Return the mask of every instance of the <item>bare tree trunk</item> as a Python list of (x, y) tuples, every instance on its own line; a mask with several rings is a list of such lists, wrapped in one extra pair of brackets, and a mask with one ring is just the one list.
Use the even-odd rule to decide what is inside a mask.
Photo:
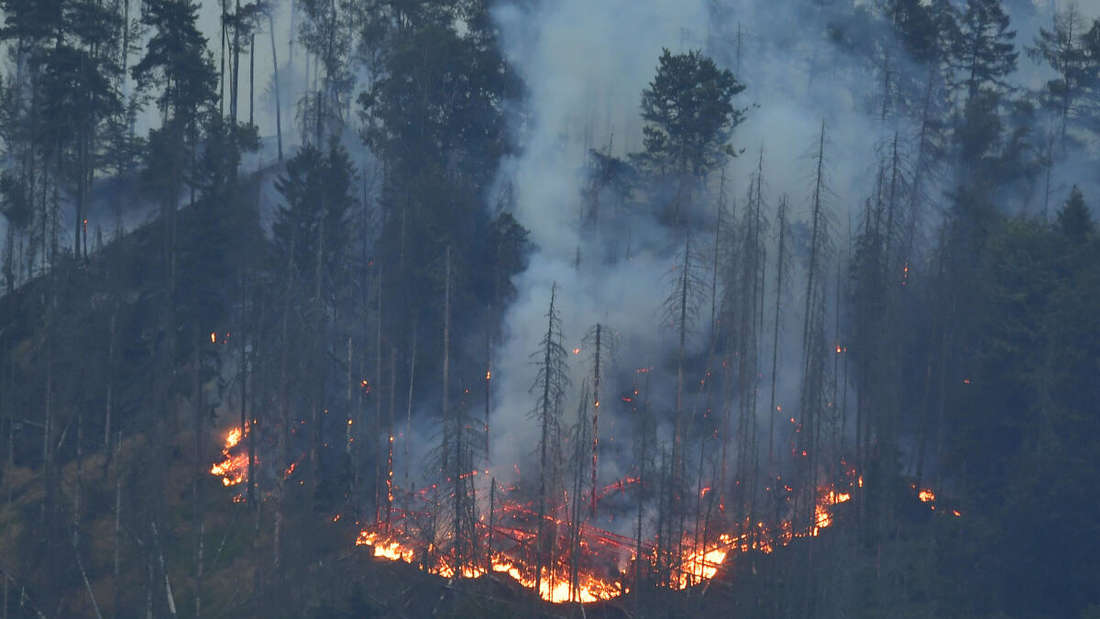
[(450, 437), (449, 382), (450, 301), (451, 257), (451, 249), (448, 244), (445, 254), (444, 307), (444, 327), (442, 347), (443, 351), (442, 376), (442, 405), (443, 433), (443, 445), (442, 454), (444, 473), (447, 474)]
[(599, 398), (601, 349), (601, 337), (602, 325), (598, 322), (596, 326), (595, 349), (594, 378), (593, 385), (593, 418), (591, 487), (591, 516), (596, 517), (596, 501), (598, 469), (598, 456), (599, 428), (598, 423), (600, 402)]
[[(375, 363), (376, 373), (376, 386), (380, 389), (382, 377), (384, 373), (383, 360), (382, 332), (383, 328), (383, 285), (384, 271), (380, 266), (376, 283), (377, 302)], [(379, 449), (374, 456), (374, 498), (375, 520), (379, 521), (381, 517), (380, 509), (382, 504), (379, 495), (382, 486), (381, 481), (381, 472), (377, 456), (383, 452)], [(375, 438), (380, 434), (382, 421), (382, 404), (381, 393), (377, 393), (375, 399), (375, 416), (371, 426), (374, 430), (373, 434)], [(377, 443), (372, 439), (372, 443), (377, 448)]]
[(417, 326), (414, 319), (412, 338), (410, 349), (410, 368), (408, 388), (405, 433), (405, 438), (403, 442), (404, 476), (406, 486), (408, 485), (411, 465), (409, 451), (409, 445), (412, 439), (411, 417), (411, 413), (413, 405), (413, 397), (417, 350)]
[(556, 284), (552, 287), (550, 305), (548, 313), (548, 327), (545, 340), (543, 388), (540, 403), (541, 412), (540, 453), (539, 498), (537, 534), (535, 542), (536, 546), (535, 593), (541, 593), (542, 569), (544, 565), (544, 522), (547, 508), (546, 503), (548, 445), (550, 438), (551, 394), (552, 380), (551, 369), (552, 357), (551, 344), (554, 333), (553, 325), (554, 307), (556, 296)]
[(112, 568), (112, 593), (113, 601), (112, 606), (115, 616), (119, 615), (121, 585), (120, 578), (120, 549), (121, 527), (121, 478), (118, 465), (116, 460), (115, 473), (115, 494), (114, 517)]
[(240, 32), (241, 20), (240, 22), (241, 13), (240, 0), (236, 0), (234, 17), (232, 41), (231, 46), (231, 60), (230, 107), (231, 125), (235, 128), (238, 122), (239, 67), (241, 51)]
[(103, 619), (93, 590), (89, 581), (81, 559), (79, 550), (77, 546), (75, 534), (74, 536), (74, 556), (86, 590), (95, 615), (97, 619)]
[(219, 115), (224, 117), (225, 98), (225, 62), (227, 38), (228, 14), (226, 0), (220, 0), (221, 14), (220, 34), (221, 38), (220, 51), (219, 90)]
[(776, 392), (779, 346), (779, 335), (781, 320), (781, 304), (783, 289), (783, 284), (786, 232), (786, 213), (788, 206), (786, 196), (782, 196), (777, 211), (777, 222), (779, 235), (777, 253), (776, 288), (776, 296), (772, 344), (773, 354), (771, 373), (771, 390), (769, 411), (769, 463), (774, 466), (774, 440), (775, 422), (777, 415)]
[[(53, 479), (51, 448), (53, 419), (52, 414), (53, 385), (52, 376), (53, 363), (52, 354), (52, 310), (47, 308), (46, 339), (46, 351), (47, 363), (44, 404), (43, 443), (42, 447), (43, 467), (43, 476), (45, 489), (41, 520), (46, 528), (45, 544), (47, 573), (52, 579), (54, 575), (53, 529), (54, 511), (54, 497), (55, 485)], [(52, 299), (47, 302), (52, 306)]]
[(641, 616), (641, 578), (640, 569), (643, 564), (642, 549), (643, 513), (644, 509), (645, 485), (648, 481), (646, 468), (649, 456), (648, 407), (648, 396), (649, 374), (647, 371), (645, 384), (643, 388), (646, 394), (643, 400), (641, 416), (639, 471), (637, 498), (637, 512), (634, 560), (633, 589), (635, 604), (635, 616)]
[(249, 125), (254, 127), (254, 101), (255, 55), (255, 34), (250, 32), (250, 48), (249, 53), (250, 57), (249, 68)]
[(108, 352), (107, 367), (104, 428), (104, 449), (106, 457), (105, 464), (111, 461), (111, 453), (110, 442), (113, 395), (114, 359), (118, 309), (117, 304), (110, 317)]
[(491, 404), (492, 354), (492, 335), (488, 334), (486, 340), (486, 359), (485, 392), (484, 425), (485, 444), (484, 442), (486, 458), (491, 461), (490, 420)]
[(151, 525), (154, 538), (154, 544), (157, 549), (159, 565), (163, 578), (165, 593), (169, 611), (172, 617), (177, 615), (175, 602), (163, 552), (159, 539), (159, 535), (155, 521)]
[(493, 563), (493, 537), (495, 525), (495, 492), (496, 484), (495, 477), (492, 476), (490, 490), (490, 506), (488, 518), (488, 523), (487, 548), (486, 555), (487, 559), (486, 564), (486, 570), (491, 570)]
[[(276, 118), (278, 159), (281, 163), (283, 159), (283, 142), (281, 118), (281, 93), (279, 77), (279, 71), (273, 12), (269, 12), (269, 27), (271, 43), (273, 67), (274, 92), (276, 108)], [(292, 31), (291, 37), (293, 41), (294, 34)], [(291, 42), (291, 49), (294, 47)]]
[(396, 365), (397, 351), (396, 346), (391, 346), (390, 364), (389, 409), (387, 419), (386, 435), (388, 439), (387, 444), (386, 471), (386, 510), (385, 521), (387, 531), (390, 526), (394, 500), (393, 489), (393, 480), (394, 476), (393, 467), (394, 429), (394, 412), (396, 397)]
[(201, 487), (200, 483), (205, 471), (205, 463), (203, 455), (204, 436), (202, 419), (203, 419), (204, 400), (201, 379), (201, 364), (200, 351), (198, 343), (201, 339), (196, 332), (193, 357), (194, 443), (195, 468), (192, 483), (192, 521), (196, 536), (195, 540), (194, 573), (195, 582), (194, 601), (196, 618), (201, 616), (201, 601), (203, 570), (204, 524), (201, 506)]
[(353, 427), (355, 414), (353, 397), (354, 391), (353, 366), (353, 338), (349, 335), (346, 340), (346, 416), (344, 449), (349, 461), (352, 455), (353, 437)]

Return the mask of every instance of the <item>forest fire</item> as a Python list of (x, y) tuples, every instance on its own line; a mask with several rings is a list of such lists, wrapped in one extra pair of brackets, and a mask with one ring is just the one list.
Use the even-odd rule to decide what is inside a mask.
[[(686, 589), (714, 578), (732, 554), (751, 551), (770, 553), (776, 545), (786, 545), (796, 538), (812, 537), (835, 522), (834, 506), (852, 499), (851, 489), (842, 492), (831, 485), (819, 489), (813, 525), (799, 532), (788, 519), (771, 527), (762, 522), (741, 524), (739, 533), (685, 532), (675, 557), (665, 558), (665, 566), (661, 568), (659, 555), (667, 555), (656, 540), (628, 538), (584, 522), (574, 528), (574, 538), (570, 539), (570, 521), (556, 515), (543, 516), (557, 539), (556, 559), (542, 569), (542, 578), (535, 579), (535, 562), (532, 557), (537, 515), (531, 503), (498, 494), (491, 519), (479, 518), (471, 546), (480, 549), (463, 561), (462, 577), (471, 579), (491, 573), (507, 575), (529, 590), (538, 587), (540, 597), (549, 603), (588, 603), (615, 598), (629, 592), (637, 567), (676, 589)], [(439, 549), (451, 547), (449, 532), (417, 531), (413, 524), (425, 515), (419, 511), (395, 509), (392, 522), (370, 525), (359, 532), (355, 545), (368, 547), (374, 557), (416, 565), (421, 570), (447, 578), (455, 577), (455, 555)], [(602, 498), (640, 482), (637, 478), (629, 477), (605, 486), (597, 495)], [(637, 549), (641, 548), (642, 564), (637, 566)], [(663, 569), (671, 573), (658, 576)]]
[[(564, 492), (543, 514), (540, 528), (537, 501), (521, 495), (518, 485), (496, 486), (489, 504), (478, 503), (482, 514), (470, 523), (462, 544), (455, 544), (452, 530), (432, 516), (440, 503), (448, 504), (446, 493), (435, 483), (415, 491), (402, 490), (387, 477), (387, 516), (359, 529), (354, 545), (366, 547), (375, 558), (406, 563), (443, 578), (478, 578), (492, 574), (507, 576), (551, 603), (590, 603), (617, 598), (629, 592), (638, 577), (674, 589), (686, 589), (714, 579), (734, 554), (750, 552), (768, 553), (799, 538), (813, 538), (837, 522), (836, 506), (852, 501), (864, 483), (853, 467), (843, 482), (822, 485), (816, 490), (812, 520), (796, 526), (796, 510), (791, 506), (786, 519), (771, 523), (728, 520), (724, 500), (718, 497), (719, 515), (710, 522), (685, 527), (679, 544), (663, 542), (659, 536), (648, 538), (629, 537), (598, 527), (584, 517), (570, 516), (570, 496)], [(248, 425), (227, 430), (222, 451), (223, 459), (211, 466), (210, 472), (229, 488), (248, 480), (248, 454), (239, 452), (242, 441), (249, 432)], [(644, 483), (637, 476), (628, 476), (598, 488), (594, 494), (597, 502), (630, 492)], [(549, 540), (544, 562), (534, 560), (540, 532)], [(918, 490), (918, 499), (934, 508), (935, 494), (930, 488)], [(487, 479), (489, 471), (472, 470), (459, 476), (459, 480)], [(709, 485), (697, 490), (700, 503), (718, 493)], [(784, 483), (788, 504), (792, 501), (793, 486)], [(297, 461), (284, 470), (284, 478), (294, 472)], [(341, 521), (339, 513), (329, 519), (334, 523)], [(236, 495), (233, 502), (243, 502), (243, 495)], [(956, 518), (962, 515), (956, 510), (949, 510)]]
[(246, 423), (243, 430), (239, 427), (231, 428), (226, 435), (224, 445), (222, 449), (223, 461), (211, 465), (210, 474), (221, 478), (222, 484), (227, 487), (238, 485), (246, 480), (248, 468), (248, 453), (234, 453), (236, 447), (240, 444), (243, 437), (248, 435), (251, 427)]

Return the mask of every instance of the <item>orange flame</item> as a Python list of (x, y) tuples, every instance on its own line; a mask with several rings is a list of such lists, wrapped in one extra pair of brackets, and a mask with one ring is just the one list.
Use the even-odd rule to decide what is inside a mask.
[(227, 433), (222, 451), (223, 461), (211, 465), (210, 474), (221, 478), (223, 485), (228, 487), (240, 484), (246, 480), (248, 469), (248, 455), (244, 453), (232, 454), (233, 450), (250, 431), (250, 424), (246, 423), (243, 431), (238, 427), (234, 427)]

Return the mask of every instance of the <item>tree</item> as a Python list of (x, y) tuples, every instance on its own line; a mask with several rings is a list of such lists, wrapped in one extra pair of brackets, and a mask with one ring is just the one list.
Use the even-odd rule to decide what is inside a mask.
[(150, 0), (145, 6), (141, 22), (157, 31), (147, 45), (145, 56), (131, 69), (140, 89), (147, 91), (156, 85), (162, 90), (156, 100), (164, 120), (188, 125), (197, 121), (200, 111), (215, 99), (215, 74), (211, 55), (207, 48), (207, 40), (197, 28), (198, 6), (191, 0)]
[(635, 157), (660, 178), (673, 180), (676, 193), (666, 204), (663, 214), (666, 220), (682, 226), (685, 211), (690, 205), (695, 184), (726, 157), (734, 156), (735, 152), (729, 141), (735, 128), (744, 120), (744, 110), (733, 107), (732, 99), (746, 88), (727, 70), (719, 70), (714, 61), (697, 51), (674, 55), (665, 48), (659, 58), (656, 76), (642, 92), (643, 145), (645, 150)]
[(145, 5), (142, 22), (156, 31), (148, 43), (145, 55), (131, 70), (140, 92), (147, 93), (156, 86), (161, 90), (155, 100), (161, 114), (162, 126), (150, 133), (146, 175), (160, 199), (163, 234), (163, 257), (170, 279), (175, 240), (175, 222), (180, 194), (187, 179), (186, 172), (193, 169), (199, 142), (200, 121), (203, 111), (215, 102), (215, 74), (206, 39), (197, 28), (198, 6), (191, 0), (153, 0)]
[(934, 10), (930, 5), (917, 0), (885, 0), (884, 10), (891, 23), (909, 54), (918, 62), (927, 63), (935, 61), (939, 57), (938, 32)]
[(568, 355), (563, 344), (559, 312), (555, 305), (557, 300), (556, 282), (552, 287), (547, 314), (547, 329), (532, 357), (537, 368), (536, 377), (531, 387), (531, 393), (537, 396), (536, 406), (530, 414), (540, 426), (538, 446), (539, 457), (538, 508), (538, 522), (535, 543), (536, 562), (535, 569), (535, 590), (540, 592), (544, 567), (553, 573), (553, 565), (547, 558), (551, 556), (555, 536), (545, 534), (545, 523), (551, 489), (555, 483), (552, 467), (558, 456), (554, 451), (558, 444), (557, 437), (560, 431), (560, 420), (565, 392), (569, 385), (568, 370), (566, 362)]
[(344, 114), (354, 82), (354, 76), (348, 69), (348, 59), (352, 51), (355, 2), (347, 0), (302, 0), (302, 7), (306, 18), (300, 26), (300, 40), (304, 48), (315, 56), (324, 70), (324, 76), (312, 100), (306, 95), (300, 119), (303, 137), (308, 140), (311, 136), (319, 142), (326, 137), (340, 135), (345, 119)]
[(1095, 72), (1099, 60), (1090, 59), (1085, 47), (1083, 19), (1075, 4), (1070, 3), (1067, 7), (1053, 15), (1052, 29), (1040, 28), (1033, 47), (1026, 48), (1027, 56), (1038, 62), (1045, 62), (1058, 76), (1045, 82), (1041, 97), (1042, 105), (1056, 114), (1060, 125), (1060, 138), (1064, 150), (1070, 118), (1075, 115), (1091, 69)]
[(950, 66), (961, 74), (966, 90), (968, 100), (976, 97), (982, 88), (1000, 90), (1008, 88), (1005, 78), (1015, 71), (1018, 54), (1014, 46), (1015, 31), (1009, 29), (1010, 19), (1001, 6), (1001, 0), (968, 0), (960, 21), (960, 32), (950, 55)]
[(1088, 208), (1085, 203), (1083, 195), (1078, 186), (1073, 186), (1070, 195), (1064, 206), (1057, 214), (1057, 220), (1060, 231), (1068, 238), (1080, 243), (1092, 235), (1094, 227)]
[(33, 216), (33, 206), (31, 197), (27, 189), (17, 177), (9, 171), (5, 171), (0, 177), (0, 212), (6, 220), (6, 233), (3, 271), (6, 291), (10, 293), (14, 291), (17, 278), (15, 249), (17, 237), (21, 238), (31, 223)]
[(287, 162), (286, 172), (276, 183), (276, 188), (286, 203), (278, 209), (273, 231), (279, 257), (277, 264), (291, 264), (296, 271), (303, 292), (320, 304), (331, 304), (347, 277), (347, 253), (351, 240), (348, 223), (352, 206), (356, 203), (353, 192), (354, 172), (348, 153), (338, 142), (333, 141), (326, 152), (312, 145), (305, 146)]
[(826, 202), (829, 190), (827, 184), (824, 158), (826, 139), (825, 124), (823, 120), (814, 159), (815, 173), (810, 208), (810, 234), (808, 251), (807, 278), (804, 300), (802, 339), (802, 373), (799, 396), (799, 413), (802, 417), (797, 448), (801, 455), (798, 464), (803, 486), (796, 504), (795, 526), (815, 526), (814, 504), (816, 500), (818, 451), (824, 408), (825, 362), (825, 335), (824, 330), (825, 300), (824, 267), (831, 245), (830, 236), (831, 218)]

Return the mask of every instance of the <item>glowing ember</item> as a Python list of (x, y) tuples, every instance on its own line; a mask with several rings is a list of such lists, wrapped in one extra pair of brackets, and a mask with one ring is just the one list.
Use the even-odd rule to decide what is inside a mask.
[(921, 502), (933, 502), (935, 499), (935, 495), (932, 489), (921, 489), (918, 494), (918, 497)]

